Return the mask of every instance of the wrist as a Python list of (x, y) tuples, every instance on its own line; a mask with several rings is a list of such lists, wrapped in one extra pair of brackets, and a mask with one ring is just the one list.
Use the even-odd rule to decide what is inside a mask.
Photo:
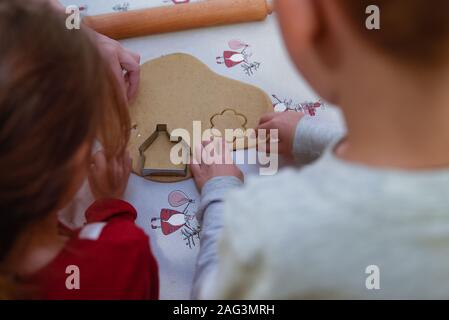
[(215, 177), (206, 182), (202, 189), (201, 196), (201, 200), (199, 209), (197, 213), (197, 220), (202, 223), (204, 213), (208, 206), (212, 203), (222, 201), (227, 193), (231, 190), (237, 188), (242, 187), (243, 183), (240, 179), (234, 176), (221, 176), (219, 177)]
[(208, 190), (211, 186), (214, 188), (221, 187), (221, 186), (225, 187), (230, 186), (239, 186), (243, 184), (243, 183), (242, 179), (233, 175), (223, 175), (221, 176), (217, 176), (212, 178), (207, 181), (206, 182), (203, 187), (202, 192), (207, 192), (207, 188)]

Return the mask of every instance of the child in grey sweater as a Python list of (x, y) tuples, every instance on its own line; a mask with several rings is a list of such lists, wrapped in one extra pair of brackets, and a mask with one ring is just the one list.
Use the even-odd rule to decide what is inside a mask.
[[(193, 293), (194, 298), (272, 299), (285, 298), (447, 298), (449, 293), (449, 92), (446, 87), (449, 79), (449, 3), (445, 0), (434, 0), (431, 5), (423, 0), (402, 1), (398, 0), (277, 0), (277, 10), (286, 44), (297, 67), (322, 97), (341, 107), (347, 125), (332, 126), (296, 113), (269, 114), (261, 119), (259, 129), (279, 129), (279, 153), (311, 164), (301, 169), (288, 169), (273, 177), (250, 180), (244, 187), (241, 173), (235, 165), (193, 164), (192, 169), (197, 185), (203, 191), (198, 217), (204, 227)], [(366, 8), (374, 3), (382, 14), (381, 30), (368, 30), (364, 19), (376, 19), (365, 14)]]

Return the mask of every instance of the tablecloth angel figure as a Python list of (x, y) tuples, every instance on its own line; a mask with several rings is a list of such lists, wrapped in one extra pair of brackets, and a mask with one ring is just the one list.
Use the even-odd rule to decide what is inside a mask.
[(183, 4), (188, 3), (191, 1), (189, 0), (165, 0), (162, 2), (166, 3), (170, 2), (174, 4)]
[(198, 225), (194, 214), (189, 214), (188, 209), (190, 204), (194, 203), (194, 200), (190, 199), (184, 192), (177, 190), (170, 193), (168, 197), (168, 201), (171, 206), (176, 208), (185, 205), (187, 205), (182, 212), (175, 210), (166, 208), (162, 209), (158, 218), (151, 218), (151, 226), (153, 230), (161, 229), (162, 233), (167, 236), (181, 230), (181, 233), (184, 237), (187, 246), (191, 247), (196, 245), (195, 238), (199, 239), (199, 235), (200, 229)]
[(111, 8), (115, 11), (120, 12), (124, 12), (128, 11), (130, 7), (130, 3), (129, 2), (125, 2), (123, 3), (119, 3), (113, 6), (115, 7)]
[(324, 109), (324, 104), (319, 100), (315, 102), (307, 102), (294, 104), (292, 99), (288, 100), (288, 99), (283, 100), (279, 99), (275, 94), (271, 96), (276, 100), (273, 103), (273, 107), (275, 112), (284, 112), (289, 111), (302, 112), (310, 116), (316, 116), (318, 108)]
[(260, 62), (251, 62), (252, 52), (249, 51), (249, 45), (239, 40), (231, 40), (228, 44), (232, 51), (227, 50), (223, 52), (223, 55), (216, 57), (217, 64), (224, 64), (228, 68), (232, 68), (240, 64), (244, 70), (246, 74), (250, 76), (254, 74), (254, 71), (257, 71), (260, 66)]

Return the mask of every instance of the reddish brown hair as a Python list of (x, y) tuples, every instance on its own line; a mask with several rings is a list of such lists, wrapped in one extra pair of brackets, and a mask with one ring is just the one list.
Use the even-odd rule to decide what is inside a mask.
[(71, 161), (76, 153), (85, 142), (92, 142), (97, 137), (101, 139), (108, 158), (123, 151), (129, 139), (130, 123), (126, 103), (116, 84), (111, 72), (104, 62), (87, 32), (78, 30), (68, 30), (65, 26), (65, 16), (42, 4), (30, 1), (5, 0), (0, 2), (0, 206), (0, 263), (5, 259), (18, 236), (25, 227), (45, 217), (56, 210), (71, 184), (73, 175)]
[[(449, 44), (449, 0), (434, 0), (430, 1), (424, 0), (340, 0), (341, 5), (354, 26), (362, 33), (364, 38), (378, 48), (400, 60), (417, 63), (423, 65), (434, 64), (443, 60), (448, 60)], [(367, 30), (365, 23), (367, 17), (366, 8), (371, 5), (376, 5), (380, 10), (381, 30)]]

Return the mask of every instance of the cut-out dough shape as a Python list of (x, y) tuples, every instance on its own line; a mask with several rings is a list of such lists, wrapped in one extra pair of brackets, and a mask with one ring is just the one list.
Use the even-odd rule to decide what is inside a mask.
[[(138, 98), (130, 108), (132, 127), (129, 149), (133, 162), (133, 171), (138, 175), (141, 171), (139, 164), (139, 147), (153, 134), (157, 124), (166, 124), (169, 132), (178, 128), (186, 129), (190, 134), (191, 140), (193, 133), (193, 121), (200, 121), (202, 126), (202, 133), (206, 130), (214, 127), (220, 130), (242, 128), (246, 130), (256, 128), (259, 120), (262, 115), (273, 110), (272, 102), (265, 92), (253, 86), (221, 76), (213, 72), (204, 64), (193, 56), (178, 53), (162, 57), (145, 63), (141, 68), (141, 79)], [(169, 144), (161, 144), (160, 148), (155, 145), (151, 150), (151, 158), (158, 162), (157, 156), (165, 160), (170, 152)], [(163, 182), (174, 182), (184, 180), (191, 177), (190, 171), (186, 177), (148, 177), (146, 179)], [(222, 116), (217, 118), (217, 114)]]
[[(248, 121), (244, 115), (239, 113), (234, 110), (230, 109), (226, 109), (218, 114), (213, 115), (210, 120), (212, 129), (217, 129), (220, 133), (220, 138), (224, 134), (226, 138), (227, 142), (234, 142), (235, 139), (243, 137), (246, 131), (246, 125)], [(226, 137), (226, 129), (233, 129), (233, 137)]]

